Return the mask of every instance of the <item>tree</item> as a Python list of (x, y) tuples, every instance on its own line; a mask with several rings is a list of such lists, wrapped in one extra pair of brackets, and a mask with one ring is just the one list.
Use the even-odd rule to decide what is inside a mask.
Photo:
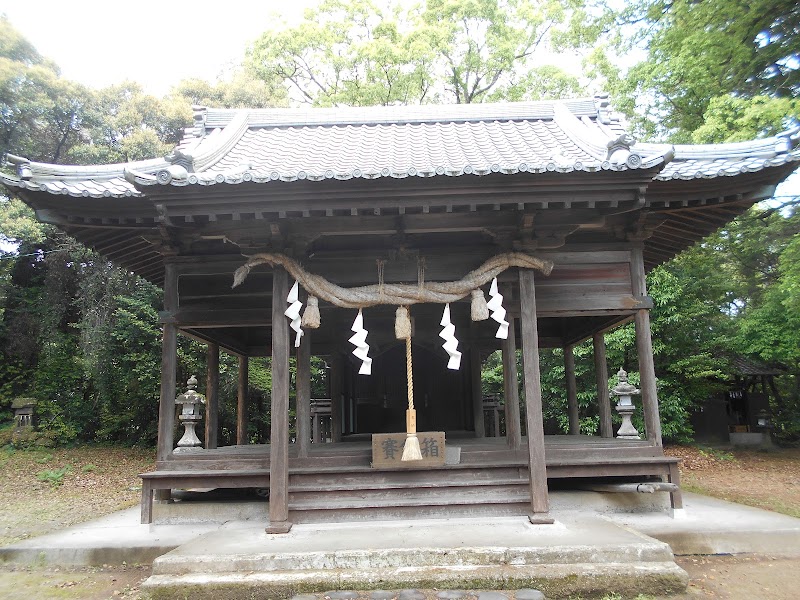
[(191, 79), (183, 80), (173, 88), (171, 95), (182, 99), (192, 105), (197, 105), (221, 108), (265, 108), (285, 106), (287, 102), (287, 93), (281, 82), (275, 79), (263, 79), (255, 77), (250, 71), (244, 68), (240, 68), (228, 79), (223, 79), (213, 83), (200, 79)]
[[(724, 98), (750, 99), (763, 96), (762, 105), (774, 100), (796, 98), (800, 89), (800, 11), (796, 2), (768, 0), (743, 1), (739, 0), (639, 0), (616, 13), (616, 25), (623, 36), (617, 48), (626, 53), (637, 48), (646, 50), (646, 58), (633, 66), (624, 77), (614, 78), (613, 70), (607, 69), (613, 91), (624, 98), (619, 107), (628, 113), (640, 117), (639, 124), (648, 134), (670, 135), (677, 141), (688, 141), (693, 132), (705, 124), (708, 107)], [(785, 112), (771, 126), (777, 127), (787, 116)], [(796, 104), (792, 115), (797, 118)]]
[(575, 94), (581, 91), (577, 78), (558, 68), (546, 54), (547, 50), (562, 50), (592, 43), (600, 28), (588, 26), (583, 2), (575, 0), (565, 3), (522, 0), (428, 0), (424, 7), (403, 8), (398, 4), (379, 5), (369, 0), (326, 0), (318, 8), (307, 11), (304, 21), (296, 27), (266, 31), (248, 52), (248, 64), (262, 79), (277, 77), (284, 81), (298, 101), (322, 106), (411, 104), (429, 102), (467, 103), (503, 99), (534, 99), (562, 93)]

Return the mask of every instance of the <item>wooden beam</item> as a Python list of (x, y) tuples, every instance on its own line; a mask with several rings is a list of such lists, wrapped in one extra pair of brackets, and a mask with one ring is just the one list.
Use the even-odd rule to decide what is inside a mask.
[(611, 416), (610, 395), (608, 383), (608, 374), (604, 336), (602, 333), (596, 333), (593, 337), (594, 358), (599, 419), (600, 423), (600, 436), (606, 438), (613, 438), (613, 432)]
[(237, 445), (244, 445), (248, 443), (248, 438), (247, 434), (248, 428), (248, 380), (249, 360), (247, 356), (240, 355), (238, 362), (238, 378), (237, 401)]
[(533, 523), (553, 523), (549, 515), (549, 503), (545, 455), (538, 339), (534, 275), (533, 270), (519, 269), (521, 313), (521, 330), (523, 361), (523, 376), (526, 406), (526, 418), (531, 499), (531, 513), (528, 519)]
[(288, 276), (285, 269), (276, 265), (273, 270), (272, 337), (273, 352), (272, 357), (271, 427), (270, 446), (270, 485), (269, 522), (266, 528), (266, 533), (287, 533), (293, 525), (288, 519), (288, 489), (289, 485), (288, 462), (289, 364), (289, 328), (288, 321), (283, 314), (285, 302), (288, 292)]
[(298, 457), (304, 458), (308, 456), (310, 441), (310, 434), (309, 430), (311, 415), (310, 407), (311, 391), (311, 368), (310, 355), (311, 335), (310, 330), (305, 330), (297, 354), (296, 379), (296, 426)]
[(206, 391), (206, 411), (205, 434), (205, 445), (206, 449), (210, 449), (217, 448), (218, 444), (219, 414), (219, 346), (215, 343), (209, 343), (207, 347), (207, 368)]
[(159, 314), (162, 323), (170, 323), (185, 328), (202, 329), (224, 327), (236, 327), (271, 326), (270, 316), (263, 308), (239, 309), (203, 309), (181, 308), (170, 313), (166, 312)]
[[(521, 430), (519, 400), (519, 391), (516, 356), (515, 319), (507, 315), (507, 318), (510, 322), (508, 336), (505, 340), (501, 340), (501, 347), (503, 367), (503, 376), (505, 407), (506, 433), (506, 439), (508, 447), (515, 450), (521, 448)], [(510, 290), (504, 290), (508, 297), (511, 297)]]
[(564, 349), (565, 373), (569, 422), (569, 435), (580, 435), (580, 426), (577, 395), (574, 354), (573, 346), (566, 346)]

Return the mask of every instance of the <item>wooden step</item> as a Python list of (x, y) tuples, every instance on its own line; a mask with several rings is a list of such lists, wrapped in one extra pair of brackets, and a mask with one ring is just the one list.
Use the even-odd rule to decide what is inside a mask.
[(436, 505), (443, 498), (452, 504), (454, 498), (480, 497), (515, 497), (529, 493), (528, 486), (523, 482), (515, 481), (507, 484), (493, 484), (482, 486), (449, 486), (445, 485), (425, 487), (410, 486), (400, 487), (345, 489), (329, 491), (294, 491), (290, 490), (289, 495), (290, 506), (296, 502), (301, 503), (305, 501), (334, 504), (338, 501), (358, 501), (368, 503), (389, 501), (405, 498), (414, 498), (419, 504)]
[(351, 491), (357, 492), (369, 490), (435, 489), (444, 488), (458, 488), (477, 487), (486, 488), (494, 486), (528, 485), (528, 480), (520, 478), (500, 478), (496, 479), (476, 480), (449, 480), (405, 481), (371, 482), (367, 481), (358, 484), (344, 483), (316, 485), (306, 484), (297, 485), (289, 483), (289, 494), (295, 493), (300, 494)]
[(527, 502), (530, 498), (529, 490), (525, 487), (511, 491), (506, 489), (499, 490), (495, 493), (484, 490), (461, 491), (440, 496), (433, 496), (429, 494), (388, 495), (384, 497), (346, 498), (342, 496), (294, 500), (290, 499), (289, 506), (289, 511), (310, 511), (359, 510), (357, 509), (433, 506), (451, 507), (458, 505), (493, 504), (509, 504)]

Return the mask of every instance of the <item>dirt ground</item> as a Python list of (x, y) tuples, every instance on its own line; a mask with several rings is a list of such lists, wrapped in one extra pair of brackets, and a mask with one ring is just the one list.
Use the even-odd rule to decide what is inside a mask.
[[(80, 448), (59, 450), (16, 451), (0, 450), (0, 546), (97, 517), (134, 504), (138, 501), (139, 485), (137, 474), (152, 468), (153, 452), (118, 448)], [(683, 459), (682, 472), (684, 487), (692, 491), (800, 517), (800, 449), (783, 449), (770, 452), (686, 447), (667, 447), (666, 453)], [(800, 572), (798, 559), (778, 556), (776, 548), (776, 555), (702, 556), (677, 557), (677, 563), (689, 573), (691, 579), (688, 591), (673, 600), (748, 600), (755, 599), (793, 600), (800, 596)], [(106, 599), (145, 600), (147, 596), (139, 588), (150, 572), (149, 566), (130, 565), (82, 568), (0, 565), (0, 597), (7, 600)], [(429, 599), (436, 598), (436, 590), (427, 590)], [(606, 600), (618, 599), (611, 590)], [(641, 597), (639, 600), (662, 600)]]
[(682, 459), (681, 470), (683, 489), (800, 518), (800, 448), (775, 449), (766, 451), (755, 449), (723, 449), (683, 446), (666, 446), (665, 453)]
[(102, 516), (138, 503), (141, 489), (138, 474), (152, 469), (155, 456), (154, 450), (108, 447), (82, 447), (69, 449), (15, 450), (0, 448), (0, 546), (8, 544)]

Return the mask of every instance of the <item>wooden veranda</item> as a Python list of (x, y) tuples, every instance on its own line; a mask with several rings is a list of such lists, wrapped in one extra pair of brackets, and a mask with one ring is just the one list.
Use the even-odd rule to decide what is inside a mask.
[[(531, 499), (527, 450), (511, 448), (506, 437), (474, 438), (471, 431), (449, 436), (449, 445), (458, 449), (458, 461), (435, 468), (413, 469), (377, 469), (372, 466), (372, 455), (368, 435), (338, 443), (312, 444), (306, 456), (299, 456), (299, 445), (291, 444), (289, 455), (289, 516), (292, 522), (314, 522), (430, 516), (505, 515), (529, 515)], [(646, 440), (632, 442), (585, 435), (549, 435), (544, 438), (547, 481), (562, 480), (648, 481), (661, 480), (680, 485), (677, 458), (665, 457), (661, 449)], [(159, 489), (225, 487), (269, 488), (270, 445), (252, 444), (198, 450), (187, 454), (175, 454), (157, 465), (157, 470), (144, 476), (142, 498), (142, 523), (151, 523), (153, 494)], [(680, 490), (671, 493), (672, 508), (682, 508)]]

